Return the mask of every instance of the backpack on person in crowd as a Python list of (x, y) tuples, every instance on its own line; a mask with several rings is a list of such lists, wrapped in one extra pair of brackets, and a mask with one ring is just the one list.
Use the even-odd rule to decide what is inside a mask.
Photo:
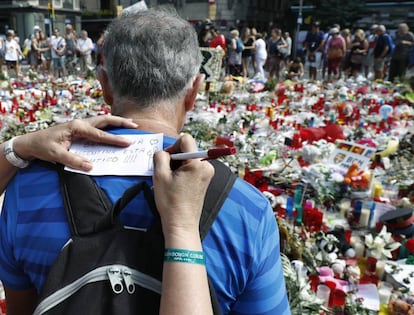
[(389, 48), (387, 55), (387, 56), (391, 56), (394, 52), (395, 48), (395, 44), (393, 39), (392, 36), (386, 33), (384, 35), (387, 41)]
[[(60, 184), (67, 217), (71, 230), (71, 238), (61, 251), (51, 268), (40, 294), (39, 302), (33, 314), (63, 315), (67, 314), (132, 315), (158, 315), (159, 312), (164, 251), (164, 241), (160, 219), (155, 203), (153, 193), (147, 183), (143, 181), (127, 189), (119, 200), (113, 206), (105, 194), (92, 178), (86, 175), (64, 171), (59, 167)], [(206, 236), (237, 177), (229, 168), (219, 161), (211, 161), (215, 169), (215, 174), (208, 188), (200, 221), (200, 235), (202, 239)], [(119, 220), (119, 215), (123, 208), (142, 192), (154, 216), (154, 222), (146, 231), (124, 227)], [(222, 314), (212, 285), (209, 278), (210, 292), (214, 314)]]
[(237, 53), (241, 53), (244, 49), (244, 45), (241, 39), (239, 38), (237, 38), (236, 41), (236, 51)]

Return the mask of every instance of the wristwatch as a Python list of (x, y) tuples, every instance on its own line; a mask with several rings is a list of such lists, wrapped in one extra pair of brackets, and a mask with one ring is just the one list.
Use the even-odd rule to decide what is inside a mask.
[(5, 143), (4, 150), (4, 155), (8, 162), (14, 166), (19, 168), (23, 168), (27, 167), (30, 163), (30, 161), (25, 160), (18, 156), (14, 151), (13, 146), (13, 144), (14, 140), (18, 137), (13, 137)]

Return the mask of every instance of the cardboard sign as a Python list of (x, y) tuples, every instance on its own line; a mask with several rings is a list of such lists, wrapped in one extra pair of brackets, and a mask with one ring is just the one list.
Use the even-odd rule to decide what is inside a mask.
[(222, 61), (222, 51), (218, 49), (214, 48), (207, 48), (201, 47), (200, 49), (203, 57), (202, 66), (201, 64), (200, 73), (205, 75), (205, 82), (213, 82), (217, 81), (220, 77)]
[(328, 164), (332, 165), (346, 172), (355, 161), (359, 164), (360, 169), (364, 169), (368, 168), (371, 162), (371, 159), (375, 153), (375, 149), (365, 146), (350, 142), (343, 141), (339, 141), (336, 148), (328, 159)]

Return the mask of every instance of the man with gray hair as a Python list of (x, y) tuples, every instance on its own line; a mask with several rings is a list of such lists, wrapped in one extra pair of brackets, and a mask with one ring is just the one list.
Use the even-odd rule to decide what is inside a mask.
[(387, 69), (388, 55), (391, 48), (387, 38), (386, 29), (384, 25), (378, 25), (375, 31), (377, 35), (377, 39), (373, 53), (374, 59), (374, 65), (375, 79), (379, 79), (383, 80), (385, 77)]
[[(139, 126), (139, 130), (117, 128), (109, 131), (116, 134), (136, 134), (163, 133), (163, 148), (173, 145), (186, 121), (186, 114), (193, 109), (197, 93), (204, 79), (199, 73), (202, 59), (195, 30), (188, 22), (174, 15), (163, 12), (149, 10), (119, 17), (110, 24), (105, 35), (103, 50), (104, 65), (99, 67), (97, 76), (101, 83), (105, 100), (111, 107), (112, 114), (132, 119)], [(278, 230), (272, 209), (267, 199), (255, 188), (238, 177), (202, 244), (206, 259), (206, 266), (223, 314), (270, 314), (285, 315), (290, 314), (281, 262)], [(69, 240), (70, 234), (60, 193), (58, 179), (54, 171), (33, 163), (23, 172), (19, 172), (8, 186), (4, 205), (17, 206), (12, 209), (2, 209), (8, 213), (8, 224), (0, 224), (0, 278), (14, 296), (14, 301), (34, 301), (44, 282), (51, 265), (64, 244)], [(122, 212), (120, 218), (123, 224), (135, 229), (146, 230), (152, 224), (153, 216), (142, 195), (138, 195)], [(113, 202), (119, 198), (125, 189), (138, 182), (145, 181), (152, 185), (152, 178), (143, 176), (96, 176), (95, 180)], [(22, 194), (23, 191), (30, 191), (31, 187), (41, 187), (41, 197), (33, 199), (33, 194)], [(12, 219), (22, 213), (25, 220)], [(53, 212), (53, 216), (41, 215)], [(13, 259), (16, 252), (20, 256)], [(12, 238), (5, 236), (13, 234)]]
[(92, 41), (88, 36), (88, 34), (86, 30), (82, 30), (79, 39), (77, 39), (77, 44), (76, 48), (79, 53), (79, 59), (80, 69), (82, 74), (86, 74), (86, 73), (88, 69), (90, 70), (92, 66), (92, 59), (91, 54), (94, 48), (94, 45)]

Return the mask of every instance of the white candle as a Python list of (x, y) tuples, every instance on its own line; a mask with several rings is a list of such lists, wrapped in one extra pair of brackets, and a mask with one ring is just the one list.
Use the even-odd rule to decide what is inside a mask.
[(342, 199), (339, 204), (340, 216), (340, 218), (345, 218), (349, 209), (350, 209), (351, 205), (351, 201), (348, 199)]
[(364, 208), (361, 211), (359, 222), (359, 225), (362, 227), (368, 227), (370, 215), (370, 209)]
[(375, 270), (377, 277), (378, 275), (379, 280), (382, 280), (384, 276), (385, 268), (385, 261), (383, 260), (378, 260), (376, 264), (376, 272)]
[(365, 246), (364, 245), (362, 242), (357, 242), (354, 244), (354, 248), (356, 256), (357, 257), (363, 257), (364, 255)]
[(381, 304), (388, 304), (389, 302), (390, 296), (391, 298), (391, 293), (392, 293), (390, 289), (388, 288), (383, 287), (379, 288), (378, 292)]

